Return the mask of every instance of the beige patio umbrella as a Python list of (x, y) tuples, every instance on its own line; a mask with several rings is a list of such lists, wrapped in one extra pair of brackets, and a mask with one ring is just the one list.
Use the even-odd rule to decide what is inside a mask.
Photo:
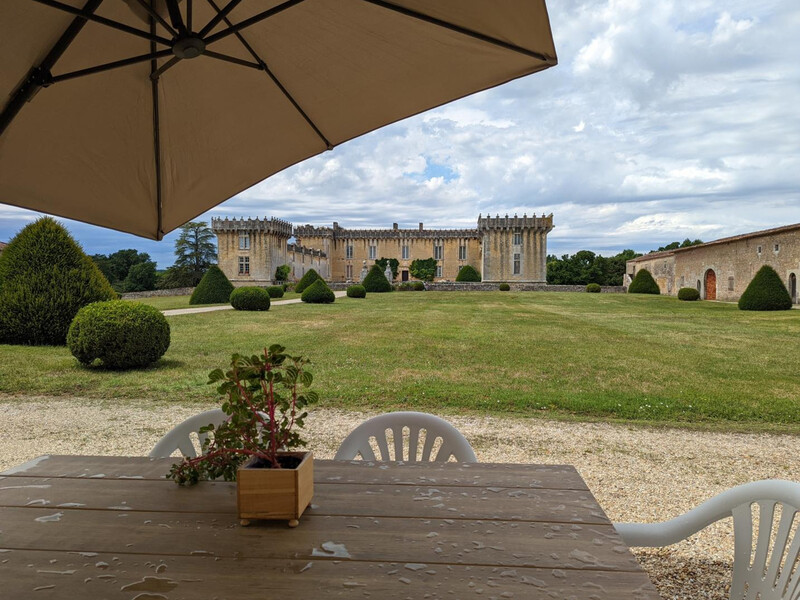
[(61, 0), (3, 0), (0, 4), (0, 202), (74, 219), (155, 239), (272, 174), (376, 128), (464, 96), (555, 65), (557, 61), (544, 0)]

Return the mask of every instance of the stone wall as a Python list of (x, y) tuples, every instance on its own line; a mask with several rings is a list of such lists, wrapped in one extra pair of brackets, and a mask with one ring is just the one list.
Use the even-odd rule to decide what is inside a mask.
[(188, 287), (182, 288), (163, 289), (146, 291), (125, 293), (121, 294), (121, 299), (126, 300), (154, 297), (165, 297), (174, 296), (191, 295), (195, 288), (193, 287)]
[[(499, 283), (466, 283), (444, 282), (425, 283), (427, 291), (497, 291)], [(586, 285), (551, 285), (543, 283), (516, 283), (508, 282), (510, 287), (511, 291), (573, 292), (579, 292), (586, 293)], [(625, 293), (627, 289), (623, 286), (604, 286), (600, 289), (602, 293)]]

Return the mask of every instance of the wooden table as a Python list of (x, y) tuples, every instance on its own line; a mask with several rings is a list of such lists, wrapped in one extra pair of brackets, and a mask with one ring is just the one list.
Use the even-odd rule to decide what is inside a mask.
[(315, 460), (315, 497), (296, 530), (283, 523), (261, 522), (245, 528), (237, 524), (234, 483), (208, 482), (182, 489), (163, 477), (172, 461), (116, 457), (55, 456), (40, 458), (0, 474), (0, 598), (5, 600), (62, 598), (139, 600), (284, 598), (481, 599), (658, 600), (657, 593), (573, 466), (358, 463)]

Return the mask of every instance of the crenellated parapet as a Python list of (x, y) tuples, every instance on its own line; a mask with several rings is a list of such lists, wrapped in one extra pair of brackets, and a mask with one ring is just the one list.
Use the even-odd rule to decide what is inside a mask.
[(224, 218), (212, 218), (212, 231), (218, 234), (225, 232), (258, 232), (265, 233), (287, 238), (291, 237), (293, 233), (291, 223), (287, 221), (273, 217), (269, 219), (235, 218), (231, 219), (226, 217)]
[(553, 214), (537, 217), (535, 214), (530, 217), (525, 214), (521, 217), (515, 214), (512, 218), (507, 214), (503, 217), (496, 215), (494, 218), (489, 215), (485, 217), (479, 215), (478, 222), (478, 231), (495, 230), (534, 230), (548, 232), (553, 229)]
[(365, 239), (369, 240), (436, 239), (477, 239), (481, 236), (477, 229), (424, 229), (422, 222), (417, 229), (399, 229), (396, 223), (392, 229), (348, 229), (340, 227), (337, 222), (331, 227), (318, 227), (310, 225), (298, 226), (294, 228), (294, 235), (300, 239), (309, 238), (325, 238), (335, 240), (352, 240)]
[(287, 244), (287, 250), (288, 252), (319, 258), (326, 258), (327, 256), (325, 252), (321, 250), (310, 248), (305, 247), (297, 244)]

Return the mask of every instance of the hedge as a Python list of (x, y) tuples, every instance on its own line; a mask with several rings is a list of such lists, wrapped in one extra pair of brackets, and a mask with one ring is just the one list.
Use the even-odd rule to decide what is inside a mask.
[(684, 301), (696, 301), (700, 299), (700, 295), (699, 291), (695, 288), (689, 287), (684, 287), (679, 289), (678, 294), (678, 299)]
[(311, 268), (306, 272), (296, 284), (294, 288), (294, 292), (301, 293), (308, 287), (317, 280), (321, 280), (322, 279), (315, 269)]
[(361, 285), (352, 285), (346, 288), (346, 293), (347, 297), (354, 298), (366, 298), (366, 289)]
[(792, 301), (788, 291), (780, 277), (772, 267), (764, 264), (756, 274), (738, 301), (739, 310), (766, 311), (789, 310), (792, 306)]
[(628, 293), (650, 294), (659, 295), (660, 293), (660, 288), (653, 278), (650, 272), (646, 269), (640, 269), (635, 276), (628, 288)]
[(460, 268), (455, 280), (457, 282), (481, 282), (481, 277), (475, 268), (470, 265), (465, 265)]
[(116, 299), (117, 295), (103, 274), (62, 225), (49, 217), (43, 217), (24, 227), (9, 243), (0, 256), (0, 343), (38, 345), (64, 345), (71, 322), (81, 308), (93, 302)]
[(234, 287), (218, 266), (212, 265), (208, 269), (190, 297), (189, 305), (200, 304), (207, 304), (228, 303)]
[(267, 311), (270, 307), (270, 296), (267, 290), (259, 287), (248, 286), (250, 287), (241, 287), (234, 289), (230, 296), (230, 302), (233, 308), (237, 310), (252, 311)]
[(378, 265), (373, 265), (362, 283), (361, 283), (367, 292), (374, 293), (392, 292), (392, 286)]
[(308, 303), (333, 303), (335, 300), (335, 296), (333, 292), (322, 279), (318, 279), (307, 287), (303, 292), (301, 296), (301, 301)]
[(104, 367), (114, 369), (128, 369), (144, 367), (158, 360), (166, 351), (170, 344), (170, 328), (166, 319), (160, 311), (151, 306), (137, 302), (116, 300), (94, 303), (82, 308), (75, 317), (68, 331), (67, 344), (72, 354), (84, 365), (90, 365), (98, 359)]

